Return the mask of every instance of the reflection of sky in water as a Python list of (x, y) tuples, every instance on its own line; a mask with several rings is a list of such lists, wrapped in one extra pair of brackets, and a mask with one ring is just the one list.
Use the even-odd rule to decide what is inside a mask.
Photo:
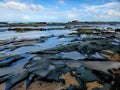
[(49, 30), (47, 31), (33, 31), (21, 33), (13, 32), (15, 31), (10, 31), (0, 32), (0, 39), (3, 40), (11, 38), (23, 39), (27, 39), (38, 38), (42, 36), (49, 36), (53, 35), (57, 36), (63, 34), (65, 34), (63, 35), (67, 34), (71, 32), (68, 30)]
[(33, 55), (31, 55), (25, 54), (25, 58), (18, 61), (11, 65), (11, 66), (0, 68), (0, 75), (4, 74), (8, 74), (12, 73), (16, 74), (17, 73), (23, 72), (25, 70), (23, 68), (26, 63), (27, 63), (29, 59), (33, 57)]
[(8, 27), (0, 27), (0, 31), (7, 30), (10, 28)]
[(114, 45), (120, 45), (120, 40), (116, 39), (114, 39), (114, 41), (109, 42)]
[(52, 37), (47, 40), (45, 41), (47, 42), (41, 43), (34, 43), (34, 46), (25, 46), (18, 48), (13, 51), (7, 50), (0, 52), (8, 55), (10, 55), (21, 54), (29, 52), (43, 50), (55, 47), (56, 45), (65, 44), (70, 43), (68, 42), (72, 39), (68, 38), (62, 38), (58, 39), (58, 37)]
[(5, 54), (10, 55), (14, 55), (21, 54), (33, 51), (36, 51), (40, 49), (40, 47), (36, 46), (24, 46), (19, 48), (18, 48), (13, 51), (5, 52)]
[[(20, 54), (29, 52), (34, 51), (43, 50), (48, 49), (54, 47), (58, 45), (65, 44), (69, 43), (71, 40), (75, 38), (74, 36), (74, 38), (72, 37), (73, 38), (69, 37), (60, 38), (56, 37), (60, 35), (65, 35), (65, 36), (72, 32), (77, 32), (73, 30), (76, 30), (74, 29), (71, 30), (70, 28), (69, 30), (67, 29), (63, 30), (54, 30), (40, 31), (36, 31), (22, 32), (24, 33), (11, 31), (0, 32), (0, 40), (3, 40), (12, 38), (16, 38), (17, 40), (22, 39), (31, 39), (40, 38), (42, 36), (49, 36), (54, 35), (55, 37), (48, 38), (48, 40), (47, 40), (43, 43), (33, 43), (34, 46), (26, 46), (20, 47), (14, 50), (15, 51), (11, 51), (8, 49), (3, 51), (0, 53), (11, 54)], [(93, 35), (81, 34), (80, 37), (76, 37), (76, 38), (80, 40), (86, 38), (86, 39), (89, 38), (87, 39), (92, 38), (104, 38), (104, 36), (100, 35)], [(63, 26), (42, 26), (38, 27), (35, 28), (39, 28), (42, 27), (40, 28), (63, 28)], [(116, 28), (120, 25), (111, 25), (113, 26), (107, 24), (103, 25), (102, 24), (98, 26), (102, 27), (116, 27)], [(110, 43), (114, 44), (118, 44), (120, 43), (112, 42)], [(120, 36), (116, 34), (115, 36), (118, 37), (120, 37)], [(96, 26), (98, 25), (90, 25), (94, 27), (95, 26)], [(31, 26), (27, 26), (30, 28), (31, 28)]]
[(103, 58), (97, 51), (95, 54), (91, 55), (91, 57), (103, 59)]
[(15, 54), (21, 54), (29, 52), (34, 51), (42, 50), (54, 47), (57, 45), (64, 44), (66, 44), (72, 39), (68, 38), (59, 38), (59, 40), (57, 36), (62, 35), (67, 35), (71, 32), (73, 31), (70, 30), (50, 30), (46, 31), (33, 31), (21, 33), (16, 32), (12, 31), (1, 32), (0, 35), (0, 39), (3, 40), (13, 38), (15, 38), (19, 40), (20, 39), (31, 39), (38, 38), (42, 36), (49, 36), (53, 35), (57, 37), (52, 37), (47, 40), (43, 43), (34, 43), (34, 46), (26, 46), (20, 47), (16, 49), (13, 51), (11, 51), (8, 49), (1, 51), (1, 53), (14, 55)]
[(72, 39), (68, 38), (63, 38), (57, 39), (57, 37), (51, 37), (53, 38), (49, 38), (45, 43), (37, 43), (34, 45), (41, 47), (42, 50), (54, 47), (57, 45), (61, 44), (65, 44), (66, 42), (66, 44)]

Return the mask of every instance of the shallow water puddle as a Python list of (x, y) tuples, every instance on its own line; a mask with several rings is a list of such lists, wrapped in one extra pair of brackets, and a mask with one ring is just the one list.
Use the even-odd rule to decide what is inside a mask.
[(20, 39), (29, 39), (27, 38), (31, 39), (40, 38), (42, 36), (49, 36), (53, 35), (58, 36), (64, 34), (65, 35), (71, 33), (69, 32), (73, 32), (67, 29), (64, 30), (54, 30), (40, 31), (32, 31), (20, 33), (20, 32), (9, 31), (1, 32), (0, 35), (0, 40), (4, 40), (12, 38), (15, 38), (19, 40)]
[(16, 74), (24, 71), (26, 69), (23, 68), (26, 63), (27, 63), (29, 59), (33, 57), (33, 55), (25, 54), (25, 56), (24, 54), (25, 58), (21, 59), (16, 62), (15, 62), (11, 65), (6, 67), (0, 68), (0, 75), (11, 74)]
[(58, 39), (58, 37), (52, 37), (50, 38), (43, 43), (39, 42), (41, 43), (33, 43), (32, 42), (33, 46), (22, 46), (12, 51), (8, 49), (1, 51), (1, 53), (3, 53), (7, 55), (15, 55), (22, 54), (26, 53), (31, 52), (42, 50), (43, 50), (47, 49), (52, 48), (58, 45), (64, 44), (64, 45), (69, 43), (71, 40), (70, 38), (62, 38)]
[(18, 48), (13, 51), (6, 52), (3, 54), (10, 55), (17, 55), (27, 53), (33, 51), (41, 50), (40, 49), (40, 47), (36, 46), (24, 46), (19, 48)]
[(72, 39), (66, 38), (62, 38), (58, 39), (58, 37), (53, 37), (49, 38), (45, 43), (35, 43), (34, 45), (41, 47), (39, 48), (43, 50), (55, 47), (56, 46), (61, 44), (65, 44), (70, 43), (68, 42)]
[(91, 55), (91, 57), (96, 58), (104, 59), (97, 51), (95, 54)]
[(120, 45), (120, 40), (118, 39), (114, 39), (114, 41), (109, 42), (114, 45)]

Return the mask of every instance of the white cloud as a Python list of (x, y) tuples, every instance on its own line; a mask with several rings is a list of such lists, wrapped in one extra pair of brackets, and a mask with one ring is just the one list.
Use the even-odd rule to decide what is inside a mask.
[(68, 12), (64, 14), (66, 15), (68, 20), (72, 20), (79, 19), (80, 18), (80, 14), (77, 8), (75, 7), (74, 7)]
[(32, 10), (39, 11), (44, 11), (46, 9), (41, 5), (36, 5), (32, 4), (28, 7), (31, 8)]
[(25, 11), (26, 10), (41, 11), (45, 10), (45, 9), (42, 5), (28, 4), (18, 2), (12, 1), (11, 0), (7, 2), (0, 2), (0, 8), (12, 9), (17, 10)]
[(72, 10), (74, 12), (78, 12), (78, 9), (75, 7), (73, 7)]
[(79, 14), (75, 13), (68, 13), (66, 16), (68, 20), (72, 20), (79, 19)]
[(109, 2), (111, 3), (107, 3), (102, 5), (91, 5), (93, 6), (89, 5), (85, 5), (83, 6), (84, 8), (83, 14), (84, 12), (88, 13), (89, 17), (91, 17), (94, 21), (94, 19), (97, 20), (109, 20), (107, 21), (112, 20), (116, 20), (117, 18), (120, 22), (120, 3), (118, 2)]
[(58, 4), (62, 6), (66, 5), (65, 4), (64, 0), (59, 0)]
[(87, 9), (92, 10), (96, 10), (96, 9), (100, 10), (103, 9), (101, 10), (112, 9), (119, 8), (120, 7), (120, 3), (118, 2), (111, 2), (106, 4), (100, 5), (95, 5), (91, 6), (89, 5), (83, 6)]
[(30, 20), (31, 19), (28, 15), (24, 15), (23, 18), (23, 20)]
[[(39, 4), (39, 5), (34, 4), (30, 4), (18, 2), (18, 0), (8, 0), (5, 2), (0, 2), (0, 12), (2, 12), (0, 16), (0, 21), (1, 21), (6, 19), (12, 21), (10, 20), (27, 21), (48, 21), (46, 22), (53, 21), (62, 21), (60, 22), (67, 21), (75, 20), (86, 21), (104, 21), (120, 21), (120, 3), (118, 2), (110, 2), (105, 4), (99, 5), (79, 5), (83, 7), (81, 8), (80, 8), (73, 6), (72, 8), (65, 10), (61, 10), (60, 6), (56, 6), (56, 5), (50, 8), (45, 7)], [(60, 0), (59, 3), (59, 5), (65, 5), (65, 2), (62, 0)], [(9, 14), (9, 16), (6, 15)]]

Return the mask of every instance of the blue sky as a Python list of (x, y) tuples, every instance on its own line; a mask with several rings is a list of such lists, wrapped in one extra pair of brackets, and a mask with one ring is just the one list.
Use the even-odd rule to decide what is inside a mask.
[(51, 22), (66, 22), (74, 20), (85, 21), (120, 21), (120, 0), (0, 0), (0, 21), (11, 21), (22, 22), (44, 22), (42, 21)]

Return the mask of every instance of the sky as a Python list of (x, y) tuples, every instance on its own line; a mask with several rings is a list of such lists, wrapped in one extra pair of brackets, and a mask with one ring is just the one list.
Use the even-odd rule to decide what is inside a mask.
[(15, 22), (66, 22), (74, 20), (85, 21), (115, 21), (120, 22), (120, 0), (0, 0), (0, 22), (4, 21)]

